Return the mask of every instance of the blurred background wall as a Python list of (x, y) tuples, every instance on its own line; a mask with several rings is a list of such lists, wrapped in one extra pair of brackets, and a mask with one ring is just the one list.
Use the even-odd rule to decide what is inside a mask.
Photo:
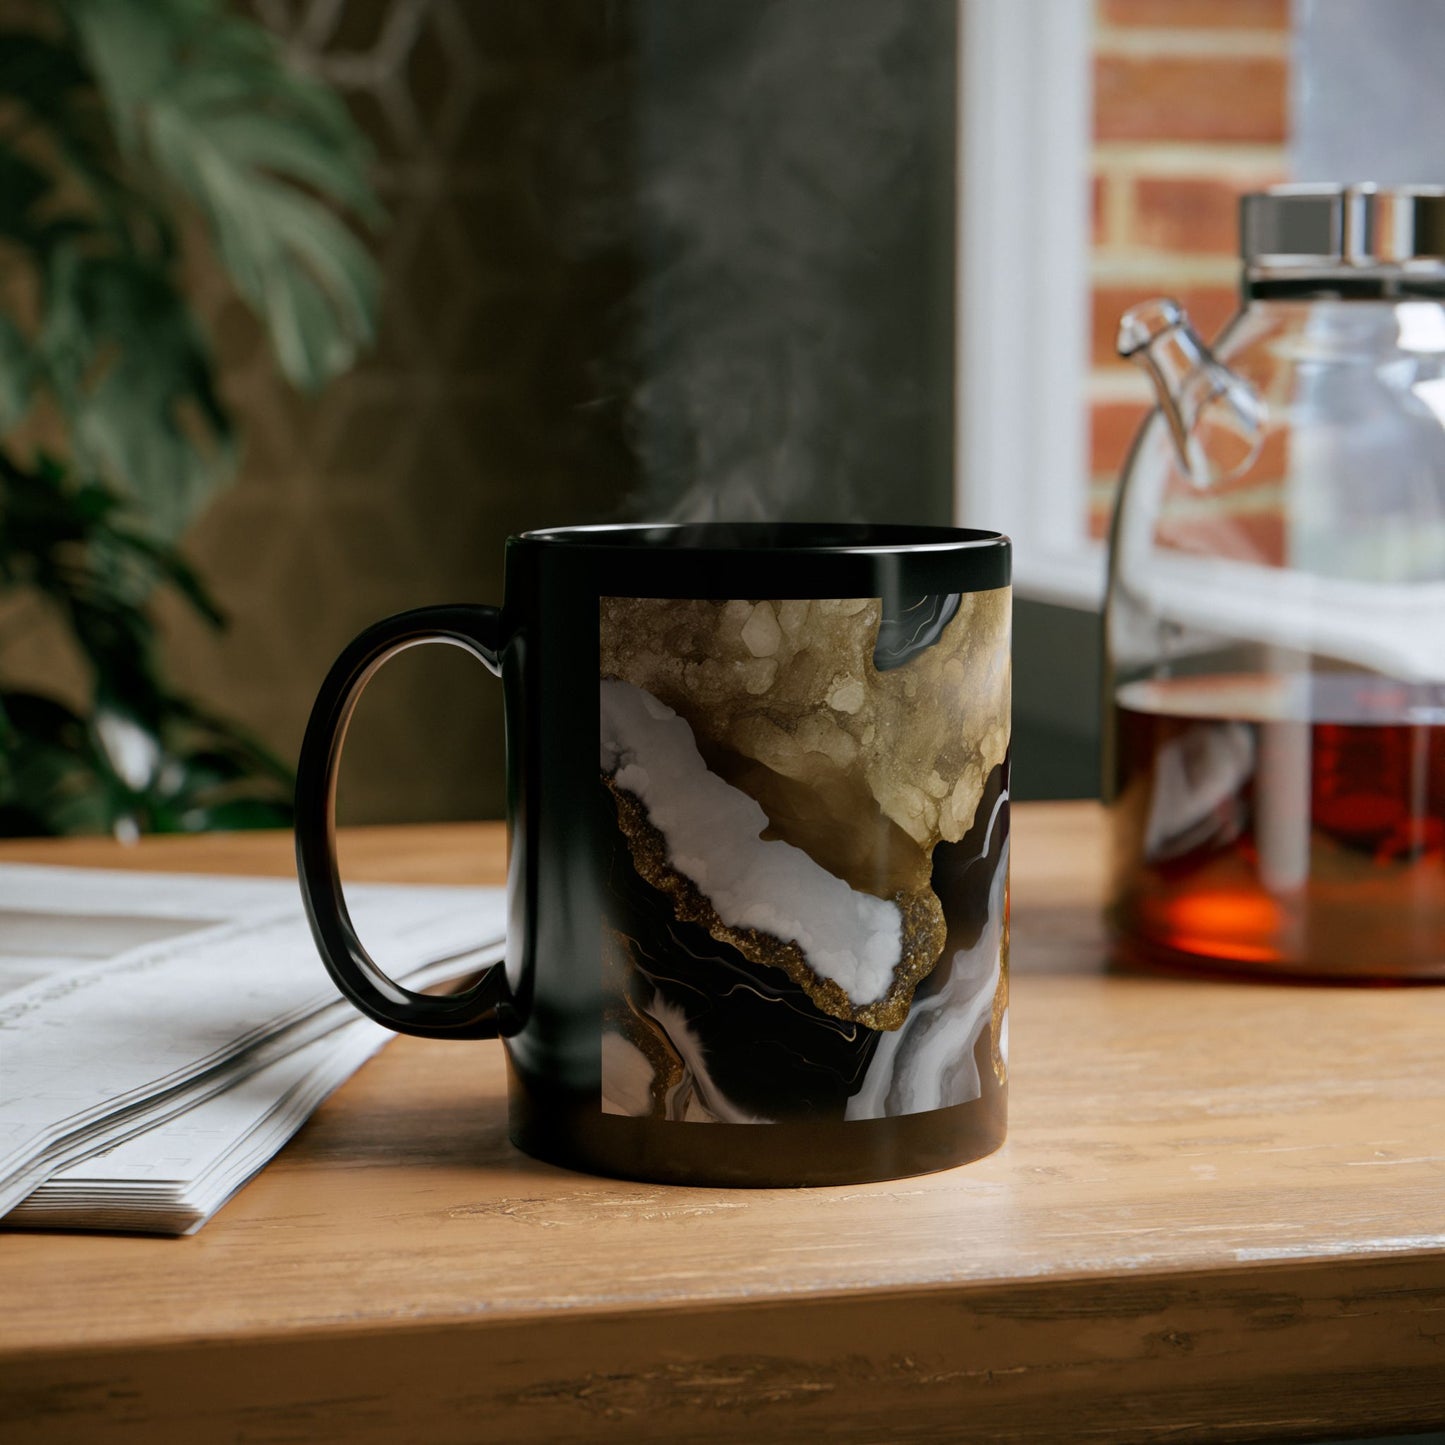
[[(363, 365), (312, 399), (289, 390), (250, 315), (205, 264), (193, 263), (189, 285), (213, 338), (245, 447), (243, 471), (184, 541), (233, 623), (219, 638), (174, 603), (162, 615), (170, 677), (293, 759), (311, 697), (329, 660), (364, 623), (393, 610), (438, 601), (499, 599), (503, 537), (534, 526), (627, 518), (844, 517), (943, 523), (953, 512), (959, 0), (234, 0), (272, 30), (295, 62), (335, 86), (370, 139), (389, 220), (374, 238), (384, 282), (380, 344)], [(1235, 309), (1238, 196), (1284, 179), (1440, 180), (1433, 120), (1445, 32), (1438, 0), (1089, 0), (1092, 17), (1090, 345), (1075, 374), (1090, 420), (1074, 515), (1102, 540), (1127, 447), (1151, 404), (1144, 379), (1113, 354), (1118, 315), (1148, 295), (1176, 294), (1209, 336)], [(425, 648), (396, 659), (369, 689), (348, 748), (340, 815), (350, 822), (500, 815), (503, 806), (499, 695), (490, 680), (461, 653)], [(1096, 613), (1018, 596), (1015, 620), (1015, 796), (1092, 796), (1098, 788), (1099, 630)], [(83, 701), (85, 668), (40, 600), (7, 596), (0, 605), (7, 682)], [(1030, 398), (1029, 420), (1046, 427), (1055, 397)], [(30, 0), (0, 0), (7, 17), (31, 12)]]
[[(316, 684), (335, 653), (365, 623), (393, 610), (445, 600), (500, 600), (502, 539), (530, 527), (636, 516), (851, 516), (945, 522), (951, 509), (955, 8), (951, 0), (551, 0), (254, 0), (254, 10), (298, 58), (339, 87), (376, 146), (378, 183), (391, 220), (377, 242), (385, 279), (382, 336), (375, 356), (313, 401), (280, 386), (252, 322), (205, 273), (196, 278), (248, 448), (242, 474), (187, 538), (190, 553), (233, 620), (218, 638), (173, 612), (168, 619), (171, 666), (195, 690), (293, 757)], [(417, 649), (393, 661), (369, 689), (348, 743), (339, 814), (344, 823), (499, 816), (503, 809), (500, 692), (480, 668), (454, 649)]]
[[(296, 61), (336, 85), (372, 141), (388, 222), (375, 239), (384, 279), (380, 346), (360, 368), (311, 400), (285, 388), (249, 315), (202, 266), (193, 281), (247, 445), (241, 475), (187, 537), (188, 551), (233, 620), (218, 637), (172, 606), (163, 617), (173, 675), (293, 758), (312, 694), (331, 657), (367, 621), (407, 606), (501, 597), (501, 540), (533, 526), (640, 517), (822, 516), (945, 522), (952, 510), (958, 17), (955, 0), (249, 0)], [(1092, 536), (1105, 535), (1117, 474), (1149, 400), (1142, 378), (1114, 358), (1113, 328), (1125, 307), (1152, 293), (1178, 294), (1208, 334), (1234, 309), (1237, 196), (1289, 177), (1292, 116), (1315, 171), (1330, 160), (1325, 136), (1342, 86), (1329, 78), (1387, 31), (1404, 39), (1430, 29), (1416, 0), (1388, 0), (1389, 24), (1353, 0), (1093, 0), (1092, 345), (1079, 373), (1089, 406), (1090, 452), (1079, 482)], [(422, 648), (395, 660), (369, 689), (348, 746), (340, 816), (351, 822), (501, 815), (500, 699), (490, 679), (458, 651)], [(1018, 797), (1089, 796), (1097, 790), (1099, 646), (1096, 615), (1019, 598), (1016, 610), (1015, 780)], [(39, 675), (57, 667), (43, 624), (10, 655)], [(1292, 87), (1302, 63), (1319, 83)]]
[[(316, 399), (299, 398), (281, 385), (250, 316), (235, 304), (217, 310), (218, 278), (199, 275), (230, 394), (248, 442), (239, 481), (212, 506), (187, 542), (233, 622), (219, 637), (172, 615), (173, 664), (203, 695), (253, 726), (285, 756), (294, 758), (310, 700), (329, 661), (361, 626), (391, 611), (448, 600), (500, 600), (503, 537), (553, 520), (590, 521), (612, 514), (634, 478), (620, 413), (599, 384), (599, 360), (613, 348), (618, 306), (633, 285), (635, 260), (624, 236), (580, 236), (573, 214), (598, 194), (627, 194), (633, 153), (632, 37), (613, 5), (593, 3), (492, 5), (433, 0), (257, 0), (255, 10), (296, 56), (339, 88), (375, 146), (377, 185), (390, 217), (377, 242), (383, 277), (381, 335), (375, 355)], [(347, 748), (340, 814), (349, 822), (493, 816), (502, 813), (500, 693), (481, 669), (453, 649), (418, 649), (397, 659), (370, 688)]]

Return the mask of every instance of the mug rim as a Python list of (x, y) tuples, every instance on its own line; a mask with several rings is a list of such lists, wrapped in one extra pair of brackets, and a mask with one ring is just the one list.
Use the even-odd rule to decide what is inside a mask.
[(709, 522), (675, 523), (630, 522), (595, 524), (536, 529), (509, 538), (509, 545), (525, 544), (554, 549), (608, 550), (629, 551), (646, 548), (665, 553), (732, 553), (749, 550), (776, 555), (830, 555), (883, 556), (899, 554), (980, 553), (1011, 549), (1010, 537), (997, 531), (947, 526), (884, 523), (776, 522)]

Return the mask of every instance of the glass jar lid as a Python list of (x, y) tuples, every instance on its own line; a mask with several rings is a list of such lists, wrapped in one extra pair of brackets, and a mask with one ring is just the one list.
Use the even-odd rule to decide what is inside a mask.
[(1368, 183), (1341, 185), (1283, 185), (1241, 198), (1241, 255), (1247, 271), (1337, 272), (1400, 267), (1434, 270), (1445, 265), (1445, 188), (1434, 186), (1381, 187)]

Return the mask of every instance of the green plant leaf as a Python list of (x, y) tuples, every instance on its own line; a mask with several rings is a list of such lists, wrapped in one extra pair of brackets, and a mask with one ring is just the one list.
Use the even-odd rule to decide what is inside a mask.
[(264, 319), (279, 363), (293, 384), (314, 390), (347, 368), (373, 339), (378, 292), (375, 262), (330, 208), (339, 206), (368, 221), (380, 215), (366, 172), (367, 151), (338, 100), (318, 82), (288, 68), (275, 40), (255, 24), (227, 15), (217, 0), (61, 0), (109, 103), (121, 141), (200, 207), (235, 286)]
[(172, 698), (171, 703), (174, 715), (194, 730), (203, 756), (208, 748), (227, 758), (249, 775), (264, 775), (283, 787), (288, 796), (294, 787), (294, 774), (291, 768), (249, 731), (184, 698)]
[(33, 243), (38, 227), (32, 212), (39, 201), (51, 192), (51, 179), (46, 173), (12, 150), (0, 148), (0, 236), (28, 246)]
[(96, 484), (72, 485), (61, 470), (47, 460), (35, 472), (24, 471), (0, 452), (0, 582), (31, 587), (60, 613), (92, 673), (96, 711), (108, 707), (157, 731), (169, 717), (191, 726), (192, 712), (173, 703), (162, 683), (155, 657), (155, 633), (145, 604), (158, 582), (175, 587), (206, 620), (219, 623), (219, 612), (186, 562), (173, 547), (131, 529), (118, 497)]
[(37, 348), (72, 431), (71, 439), (83, 470), (110, 479), (131, 493), (137, 512), (157, 536), (175, 538), (234, 466), (235, 450), (229, 419), (216, 393), (209, 353), (181, 296), (161, 265), (132, 256), (86, 256), (77, 249), (63, 248), (56, 256), (50, 278), (46, 319)]
[(0, 34), (0, 93), (13, 99), (39, 117), (54, 118), (66, 101), (67, 91), (88, 83), (87, 72), (72, 48), (29, 31), (11, 30)]
[(212, 624), (222, 615), (172, 541), (233, 467), (235, 446), (206, 343), (181, 291), (176, 203), (194, 204), (237, 291), (261, 316), (283, 370), (298, 386), (317, 387), (349, 366), (373, 337), (378, 301), (376, 265), (348, 221), (378, 222), (366, 148), (338, 95), (289, 67), (275, 37), (219, 0), (40, 0), (0, 29), (0, 237), (30, 265), (38, 282), (39, 324), (0, 314), (0, 432), (26, 421), (39, 396), (54, 402), (65, 428), (66, 455), (17, 457), (0, 446), (0, 587), (27, 589), (57, 610), (92, 675), (92, 698), (84, 716), (47, 697), (0, 689), (0, 832), (55, 832), (285, 825), (294, 782), (289, 768), (252, 736), (171, 690), (164, 676), (148, 598), (157, 585), (169, 587)]
[(54, 700), (31, 693), (0, 691), (0, 835), (143, 830), (165, 832), (289, 826), (294, 782), (288, 770), (280, 767), (275, 774), (259, 772), (244, 740), (233, 744), (229, 724), (208, 725), (202, 712), (184, 698), (167, 697), (158, 727), (148, 727), (132, 716), (101, 708), (93, 718), (84, 719)]
[[(11, 102), (17, 123), (2, 154), (7, 173), (0, 191), (0, 212), (12, 214), (43, 202), (52, 213), (26, 218), (21, 226), (0, 224), (0, 229), (42, 257), (50, 248), (81, 232), (109, 231), (134, 248), (142, 235), (165, 255), (174, 250), (169, 225), (147, 198), (134, 188), (120, 172), (118, 155), (104, 107), (75, 48), (25, 30), (0, 31), (0, 98)], [(37, 190), (32, 180), (19, 186), (25, 166), (39, 172), (44, 186)], [(26, 147), (36, 134), (43, 134), (45, 145)]]
[(0, 835), (48, 835), (105, 831), (109, 825), (115, 800), (94, 758), (85, 722), (57, 701), (28, 692), (0, 692)]
[(195, 571), (179, 553), (151, 538), (124, 528), (116, 528), (113, 534), (115, 541), (134, 558), (143, 559), (156, 577), (170, 584), (188, 601), (199, 615), (216, 627), (225, 626), (225, 616)]
[(9, 318), (0, 313), (0, 431), (7, 431), (21, 420), (28, 409), (34, 374), (34, 364), (29, 345), (19, 330)]
[(293, 814), (290, 805), (283, 800), (270, 800), (255, 798), (239, 798), (189, 808), (180, 814), (178, 831), (227, 831), (287, 828), (292, 824)]

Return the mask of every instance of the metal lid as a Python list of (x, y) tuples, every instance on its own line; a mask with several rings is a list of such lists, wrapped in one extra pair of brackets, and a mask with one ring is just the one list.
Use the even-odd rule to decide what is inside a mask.
[(1400, 266), (1415, 262), (1445, 264), (1445, 188), (1434, 186), (1379, 187), (1364, 183), (1347, 185), (1289, 185), (1243, 196), (1241, 204), (1241, 254), (1246, 267), (1308, 271)]

